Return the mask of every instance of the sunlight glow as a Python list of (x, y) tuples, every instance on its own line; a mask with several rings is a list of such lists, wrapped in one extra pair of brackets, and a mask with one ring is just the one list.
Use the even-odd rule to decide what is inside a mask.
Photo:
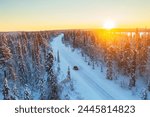
[(103, 28), (107, 29), (111, 29), (116, 27), (116, 23), (112, 20), (106, 20), (103, 25)]

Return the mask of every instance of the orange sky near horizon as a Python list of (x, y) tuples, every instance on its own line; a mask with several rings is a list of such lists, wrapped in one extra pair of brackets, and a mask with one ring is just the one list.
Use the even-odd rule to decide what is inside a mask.
[(150, 5), (150, 0), (20, 0), (0, 0), (0, 31), (29, 31), (44, 30), (67, 29), (78, 29), (103, 28), (103, 26), (104, 22), (108, 19), (114, 20), (116, 24), (116, 28), (146, 28), (144, 27), (150, 28), (150, 14), (147, 12), (150, 11), (149, 3)]

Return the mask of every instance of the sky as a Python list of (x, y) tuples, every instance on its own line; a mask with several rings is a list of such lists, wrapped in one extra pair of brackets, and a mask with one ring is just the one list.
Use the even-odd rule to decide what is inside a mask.
[(102, 28), (103, 25), (105, 21), (109, 19), (113, 20), (116, 24), (116, 28), (146, 28), (144, 27), (150, 28), (150, 0), (0, 0), (0, 31), (18, 31), (29, 30), (42, 30), (65, 29), (74, 29), (81, 28), (79, 29), (90, 28)]

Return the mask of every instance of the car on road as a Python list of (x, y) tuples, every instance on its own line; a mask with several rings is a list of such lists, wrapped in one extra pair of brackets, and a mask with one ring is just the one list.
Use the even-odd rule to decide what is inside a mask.
[(78, 66), (74, 66), (73, 69), (75, 70), (79, 70)]

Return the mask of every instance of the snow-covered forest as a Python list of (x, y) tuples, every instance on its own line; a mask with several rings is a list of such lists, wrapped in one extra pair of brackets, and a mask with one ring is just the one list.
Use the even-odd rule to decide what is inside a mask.
[[(7, 99), (5, 100), (14, 99), (23, 99), (27, 100), (36, 99), (58, 99), (57, 90), (57, 83), (55, 74), (53, 70), (53, 56), (51, 47), (49, 44), (50, 39), (57, 35), (53, 32), (17, 32), (15, 33), (1, 33), (0, 36), (0, 79), (1, 85), (0, 83), (1, 93), (1, 99)], [(49, 95), (52, 94), (54, 95)]]
[(150, 33), (146, 32), (139, 32), (138, 29), (134, 32), (114, 32), (110, 30), (76, 30), (54, 31), (26, 32), (0, 33), (0, 90), (0, 99), (13, 100), (30, 100), (34, 99), (41, 100), (52, 100), (63, 99), (67, 100), (74, 99), (112, 99), (110, 100), (119, 99), (150, 99)]

